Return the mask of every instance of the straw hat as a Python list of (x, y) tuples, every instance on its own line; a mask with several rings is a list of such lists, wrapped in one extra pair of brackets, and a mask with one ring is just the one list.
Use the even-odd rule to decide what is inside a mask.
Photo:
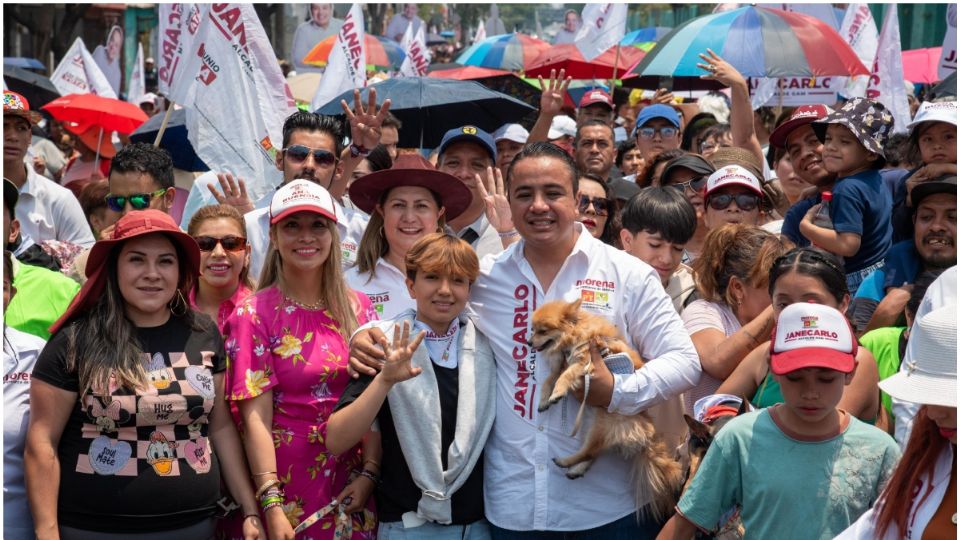
[(947, 407), (957, 407), (957, 305), (949, 305), (935, 310), (916, 321), (910, 335), (907, 351), (900, 371), (879, 383), (881, 389), (896, 399), (926, 405), (935, 405)]

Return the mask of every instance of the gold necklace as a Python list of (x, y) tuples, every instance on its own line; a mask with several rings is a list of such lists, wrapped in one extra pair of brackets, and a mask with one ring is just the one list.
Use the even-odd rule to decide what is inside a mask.
[(291, 303), (301, 308), (314, 311), (324, 309), (324, 304), (322, 300), (319, 300), (313, 303), (306, 303), (298, 301), (288, 294), (284, 294), (284, 297)]

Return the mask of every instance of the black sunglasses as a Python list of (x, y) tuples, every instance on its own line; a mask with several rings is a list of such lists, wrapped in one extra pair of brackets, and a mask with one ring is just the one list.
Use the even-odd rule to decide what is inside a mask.
[(244, 249), (247, 243), (246, 238), (232, 235), (228, 235), (221, 238), (206, 236), (195, 236), (194, 238), (200, 250), (205, 252), (214, 250), (219, 243), (225, 251), (239, 251)]
[(163, 189), (150, 193), (141, 193), (124, 196), (108, 195), (104, 198), (110, 210), (117, 212), (123, 212), (128, 201), (134, 210), (143, 210), (149, 207), (152, 198), (161, 196), (166, 193), (167, 189)]
[(610, 210), (611, 202), (609, 199), (600, 197), (590, 197), (586, 195), (580, 195), (578, 202), (578, 209), (581, 214), (585, 213), (592, 203), (595, 213), (599, 216), (607, 216)]
[(667, 186), (671, 187), (681, 191), (681, 192), (688, 188), (694, 192), (699, 193), (706, 186), (707, 180), (707, 176), (701, 176), (701, 177), (693, 179), (689, 181), (681, 183), (672, 183)]
[(722, 194), (709, 197), (707, 203), (715, 210), (725, 210), (732, 202), (736, 202), (739, 209), (743, 211), (751, 211), (759, 207), (760, 199), (757, 195), (749, 194)]
[(336, 156), (332, 153), (326, 150), (320, 149), (313, 149), (303, 145), (293, 145), (283, 149), (285, 156), (293, 162), (297, 164), (304, 162), (311, 153), (315, 162), (318, 166), (327, 167), (332, 166), (336, 161)]

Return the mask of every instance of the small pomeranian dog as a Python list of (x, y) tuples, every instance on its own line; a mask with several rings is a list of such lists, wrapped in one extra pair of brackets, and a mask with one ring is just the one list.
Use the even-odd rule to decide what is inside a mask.
[[(533, 313), (532, 320), (530, 346), (542, 354), (549, 367), (549, 374), (541, 389), (541, 397), (538, 410), (542, 413), (570, 392), (584, 387), (586, 377), (594, 372), (588, 345), (593, 342), (602, 353), (625, 353), (631, 358), (634, 369), (640, 368), (644, 361), (626, 344), (616, 326), (601, 316), (580, 310), (581, 300), (570, 303), (557, 301), (544, 304)], [(661, 519), (672, 512), (682, 480), (680, 464), (673, 458), (656, 432), (652, 421), (645, 412), (630, 416), (609, 413), (605, 408), (595, 407), (596, 414), (582, 447), (573, 455), (553, 459), (557, 465), (567, 469), (566, 475), (572, 479), (583, 476), (602, 450), (615, 449), (628, 459), (632, 458), (637, 500), (642, 503), (649, 493), (654, 499), (648, 510), (652, 518)]]

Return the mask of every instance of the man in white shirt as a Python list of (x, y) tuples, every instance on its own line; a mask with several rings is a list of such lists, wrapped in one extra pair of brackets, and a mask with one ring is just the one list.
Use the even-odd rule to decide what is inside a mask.
[(30, 110), (27, 100), (17, 93), (4, 90), (3, 113), (4, 139), (3, 176), (15, 184), (19, 191), (19, 200), (16, 213), (23, 234), (37, 242), (56, 240), (91, 247), (95, 240), (78, 201), (71, 191), (40, 175), (23, 163), (32, 136), (31, 127), (40, 120), (39, 113)]
[[(591, 237), (576, 220), (576, 168), (571, 158), (554, 145), (534, 142), (519, 153), (511, 166), (507, 187), (513, 221), (522, 239), (497, 256), (486, 256), (481, 262), (481, 274), (472, 289), (468, 313), (492, 344), (497, 365), (497, 415), (485, 452), (485, 507), (494, 540), (528, 537), (533, 530), (538, 538), (567, 538), (573, 533), (583, 533), (585, 538), (654, 538), (662, 525), (646, 519), (637, 520), (630, 462), (614, 452), (603, 452), (584, 477), (572, 480), (551, 459), (571, 454), (581, 446), (581, 439), (569, 436), (580, 403), (569, 397), (542, 413), (537, 413), (538, 390), (549, 369), (528, 346), (530, 317), (541, 304), (555, 300), (581, 300), (583, 308), (611, 319), (648, 363), (635, 373), (614, 375), (598, 360), (587, 400), (591, 405), (606, 407), (610, 412), (629, 415), (648, 410), (669, 448), (678, 443), (683, 429), (679, 414), (668, 421), (650, 409), (666, 405), (679, 406), (677, 396), (697, 384), (701, 370), (697, 353), (655, 271), (648, 265)], [(363, 357), (377, 355), (368, 347), (370, 336), (357, 334), (352, 342), (351, 365), (364, 372)]]

